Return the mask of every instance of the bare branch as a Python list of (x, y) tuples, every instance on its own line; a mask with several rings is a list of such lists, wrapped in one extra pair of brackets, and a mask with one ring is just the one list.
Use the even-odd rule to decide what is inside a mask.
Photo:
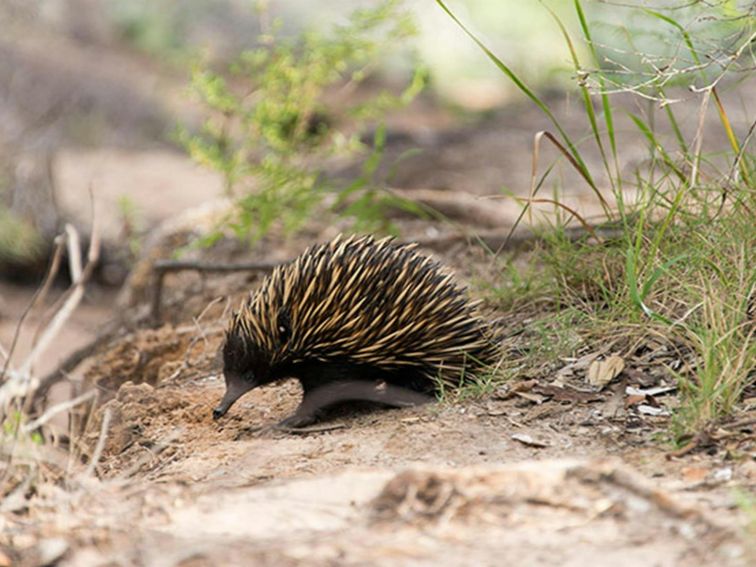
[(69, 410), (84, 402), (96, 397), (97, 391), (92, 389), (79, 396), (48, 408), (40, 417), (26, 424), (22, 428), (22, 433), (28, 434), (46, 423), (56, 415)]
[(101, 457), (102, 452), (104, 449), (112, 415), (111, 409), (107, 406), (104, 411), (99, 438), (90, 462), (87, 468), (86, 473), (87, 476), (92, 476)]
[[(14, 376), (4, 382), (0, 388), (0, 408), (6, 408), (8, 403), (15, 398), (28, 396), (34, 392), (39, 385), (39, 380), (32, 376), (31, 370), (38, 357), (46, 350), (53, 339), (61, 330), (82, 299), (84, 294), (85, 285), (91, 277), (99, 257), (99, 251), (100, 241), (98, 231), (98, 221), (93, 199), (92, 204), (93, 215), (92, 220), (92, 235), (88, 255), (88, 262), (84, 270), (78, 270), (78, 277), (74, 282), (64, 302), (41, 334), (38, 341), (33, 347), (31, 351)], [(69, 225), (66, 229), (70, 240), (77, 241), (78, 235), (73, 227)], [(75, 257), (72, 261), (72, 273), (76, 274), (77, 269)], [(80, 265), (80, 255), (78, 260)]]
[(55, 247), (54, 252), (45, 277), (43, 285), (35, 291), (34, 295), (22, 314), (16, 326), (12, 340), (8, 352), (4, 353), (5, 361), (0, 377), (0, 384), (4, 384), (6, 380), (12, 357), (22, 328), (27, 316), (35, 305), (46, 296), (51, 284), (58, 272), (60, 266), (63, 247), (65, 244), (65, 236), (59, 235), (54, 239)]
[(280, 262), (263, 261), (255, 262), (222, 264), (201, 262), (185, 261), (162, 260), (156, 262), (153, 267), (154, 273), (151, 308), (150, 312), (152, 321), (157, 324), (160, 320), (160, 315), (164, 277), (168, 273), (184, 271), (194, 271), (202, 273), (222, 273), (246, 271), (255, 272), (271, 272)]

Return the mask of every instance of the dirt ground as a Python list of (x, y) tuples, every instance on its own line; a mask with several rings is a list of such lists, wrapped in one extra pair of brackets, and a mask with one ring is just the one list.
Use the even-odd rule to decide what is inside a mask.
[[(395, 410), (368, 407), (334, 410), (315, 432), (287, 433), (269, 427), (294, 411), (300, 396), (297, 383), (289, 382), (250, 392), (220, 421), (212, 421), (211, 412), (225, 390), (217, 355), (229, 309), (256, 280), (245, 274), (200, 278), (187, 274), (167, 278), (162, 316), (171, 323), (133, 328), (114, 337), (78, 370), (85, 387), (97, 388), (100, 400), (86, 423), (81, 452), (85, 466), (73, 468), (63, 487), (43, 482), (28, 507), (3, 514), (0, 559), (11, 565), (419, 565), (588, 565), (746, 565), (755, 557), (747, 509), (739, 503), (756, 486), (753, 435), (744, 430), (730, 441), (684, 456), (667, 458), (673, 447), (662, 436), (669, 419), (666, 411), (644, 413), (625, 388), (662, 389), (644, 400), (663, 411), (675, 398), (662, 392), (668, 383), (663, 368), (675, 354), (648, 347), (627, 358), (627, 370), (599, 392), (585, 386), (586, 365), (606, 345), (584, 345), (587, 355), (518, 377), (483, 398), (450, 398), (429, 406)], [(467, 281), (486, 257), (478, 248), (461, 243), (436, 254)], [(533, 338), (522, 332), (523, 320), (519, 314), (505, 314), (506, 347), (512, 354)], [(95, 469), (85, 470), (91, 458), (97, 458)], [(285, 245), (286, 252), (301, 245), (296, 241)], [(272, 257), (287, 253), (271, 248)]]

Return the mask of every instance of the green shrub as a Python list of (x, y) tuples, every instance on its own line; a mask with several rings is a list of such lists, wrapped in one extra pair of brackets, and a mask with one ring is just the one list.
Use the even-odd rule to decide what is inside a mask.
[[(309, 31), (294, 39), (280, 39), (273, 33), (261, 37), (259, 47), (242, 53), (226, 71), (214, 71), (206, 64), (197, 65), (193, 71), (192, 86), (207, 112), (207, 118), (198, 134), (183, 128), (178, 133), (179, 141), (196, 161), (222, 173), (226, 195), (235, 201), (235, 214), (228, 224), (240, 238), (258, 239), (278, 224), (287, 232), (298, 230), (329, 191), (339, 194), (334, 209), (353, 218), (361, 228), (384, 227), (384, 205), (388, 195), (373, 183), (372, 177), (382, 156), (383, 135), (380, 123), (387, 112), (410, 102), (425, 84), (425, 73), (418, 70), (400, 95), (382, 91), (359, 103), (349, 103), (349, 93), (367, 78), (380, 59), (415, 34), (414, 23), (398, 1), (390, 0), (375, 8), (355, 11), (345, 25), (335, 25), (326, 33)], [(324, 165), (328, 160), (355, 155), (366, 150), (359, 137), (368, 124), (376, 127), (373, 151), (365, 162), (362, 177), (344, 186), (337, 186), (324, 176)]]

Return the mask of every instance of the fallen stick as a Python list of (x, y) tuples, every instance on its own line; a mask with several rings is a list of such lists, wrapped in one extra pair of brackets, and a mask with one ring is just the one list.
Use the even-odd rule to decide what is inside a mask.
[(50, 388), (63, 379), (77, 368), (81, 363), (92, 355), (103, 345), (107, 343), (117, 336), (122, 329), (121, 321), (114, 321), (97, 335), (94, 339), (89, 342), (68, 355), (59, 365), (56, 369), (50, 372), (40, 379), (38, 386), (33, 395), (33, 404), (36, 406), (39, 401), (44, 399)]
[(46, 423), (56, 415), (69, 410), (84, 402), (88, 401), (97, 395), (97, 390), (90, 390), (77, 397), (48, 408), (41, 416), (26, 424), (22, 428), (22, 433), (30, 433)]
[(104, 449), (108, 431), (112, 415), (110, 408), (106, 408), (104, 412), (101, 427), (99, 438), (90, 462), (85, 473), (88, 477), (94, 475), (96, 467), (100, 459), (102, 453)]
[(183, 271), (194, 271), (202, 273), (221, 273), (247, 271), (254, 272), (271, 272), (280, 262), (264, 261), (222, 264), (191, 261), (159, 260), (153, 266), (154, 275), (150, 315), (153, 324), (159, 324), (164, 278), (166, 274)]

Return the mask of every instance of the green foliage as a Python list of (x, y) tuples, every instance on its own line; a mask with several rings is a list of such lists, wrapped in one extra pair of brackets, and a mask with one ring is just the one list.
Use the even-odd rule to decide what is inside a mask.
[[(577, 25), (593, 61), (582, 63), (568, 28), (556, 14), (551, 13), (569, 49), (585, 112), (588, 141), (597, 145), (603, 172), (589, 172), (577, 137), (567, 131), (543, 99), (463, 25), (442, 0), (435, 1), (471, 38), (496, 67), (545, 113), (559, 135), (544, 134), (560, 151), (596, 195), (612, 223), (606, 227), (617, 233), (598, 246), (569, 240), (559, 223), (548, 233), (538, 268), (514, 286), (530, 300), (545, 296), (561, 315), (565, 305), (584, 314), (593, 333), (610, 326), (629, 336), (653, 332), (696, 354), (694, 367), (676, 374), (682, 395), (672, 424), (678, 440), (708, 427), (733, 412), (744, 391), (756, 381), (756, 335), (753, 306), (756, 295), (756, 234), (752, 228), (756, 205), (756, 161), (746, 149), (752, 133), (736, 134), (717, 90), (751, 72), (756, 21), (742, 2), (691, 2), (685, 7), (651, 9), (630, 4), (611, 8), (621, 14), (614, 29), (628, 41), (623, 50), (593, 43), (597, 34), (606, 37), (606, 23), (590, 22), (580, 0), (573, 0)], [(622, 147), (610, 95), (617, 90), (664, 103), (662, 115), (672, 135), (662, 136), (653, 110), (628, 116), (647, 144), (649, 159), (630, 176), (621, 172), (618, 155)], [(731, 151), (717, 156), (719, 166), (702, 153), (700, 129), (687, 140), (676, 117), (668, 90), (683, 80), (699, 98), (702, 115), (713, 102)], [(548, 338), (567, 336), (542, 329), (540, 343), (555, 353), (570, 347)], [(507, 306), (523, 300), (501, 285), (494, 294)], [(532, 181), (531, 201), (551, 202), (563, 208), (558, 199), (533, 199), (543, 184), (544, 177)], [(600, 190), (595, 181), (601, 173), (608, 181), (608, 189)], [(632, 204), (626, 201), (627, 190), (634, 189)], [(613, 203), (613, 211), (606, 211), (606, 203)], [(612, 59), (618, 53), (633, 55)], [(601, 114), (593, 107), (600, 101)], [(647, 41), (652, 34), (659, 41)]]
[(37, 230), (29, 223), (16, 217), (0, 203), (0, 264), (4, 262), (15, 263), (23, 263), (41, 259), (45, 248), (43, 240)]
[(122, 227), (121, 232), (123, 237), (126, 239), (130, 258), (133, 259), (137, 258), (142, 247), (141, 237), (144, 229), (144, 219), (142, 214), (137, 205), (129, 195), (120, 195), (117, 201), (117, 206)]
[[(25, 414), (18, 410), (14, 410), (6, 416), (2, 423), (2, 427), (1, 431), (0, 440), (5, 441), (18, 437), (20, 433), (21, 429), (25, 422)], [(37, 431), (33, 431), (28, 435), (28, 440), (35, 445), (40, 445), (44, 444), (44, 440), (41, 434)]]
[[(200, 133), (191, 133), (185, 127), (178, 132), (178, 139), (196, 161), (222, 173), (226, 195), (237, 204), (235, 216), (228, 224), (240, 238), (259, 239), (278, 223), (287, 233), (299, 228), (328, 192), (339, 192), (336, 209), (363, 226), (381, 226), (384, 216), (387, 195), (372, 181), (383, 151), (382, 119), (390, 110), (409, 103), (425, 84), (425, 73), (419, 70), (401, 94), (382, 92), (358, 104), (346, 104), (347, 95), (366, 78), (382, 56), (416, 32), (411, 20), (397, 0), (388, 0), (374, 8), (354, 11), (346, 24), (333, 26), (327, 34), (309, 31), (294, 39), (278, 39), (273, 31), (259, 47), (243, 52), (225, 73), (217, 72), (203, 64), (195, 66), (191, 85), (209, 113)], [(344, 188), (335, 186), (323, 176), (323, 167), (327, 160), (349, 156), (365, 150), (359, 134), (370, 124), (378, 125), (374, 149), (365, 165), (360, 179)]]

